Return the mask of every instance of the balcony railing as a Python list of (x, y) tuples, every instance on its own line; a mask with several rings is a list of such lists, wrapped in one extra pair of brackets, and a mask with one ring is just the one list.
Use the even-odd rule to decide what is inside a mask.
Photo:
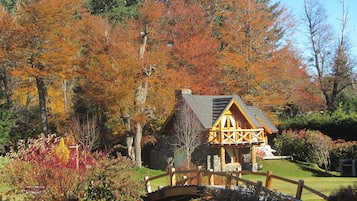
[(211, 144), (238, 144), (257, 143), (261, 143), (265, 142), (265, 138), (264, 129), (262, 128), (260, 129), (245, 129), (215, 130), (211, 130), (209, 133), (208, 142)]

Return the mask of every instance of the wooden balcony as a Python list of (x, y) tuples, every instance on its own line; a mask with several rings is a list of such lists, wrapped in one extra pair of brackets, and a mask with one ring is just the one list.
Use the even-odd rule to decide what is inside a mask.
[(262, 128), (260, 129), (242, 129), (220, 130), (212, 130), (209, 132), (208, 141), (211, 144), (229, 145), (229, 144), (233, 145), (244, 144), (257, 144), (264, 143), (266, 139), (265, 140), (265, 136), (264, 129)]

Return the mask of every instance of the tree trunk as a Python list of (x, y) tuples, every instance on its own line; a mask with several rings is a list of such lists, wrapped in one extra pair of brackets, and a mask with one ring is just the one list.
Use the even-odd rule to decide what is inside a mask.
[(135, 160), (135, 151), (133, 146), (134, 140), (134, 138), (132, 134), (128, 133), (127, 133), (126, 137), (126, 141), (128, 156), (130, 159)]
[(36, 77), (36, 81), (38, 93), (39, 99), (39, 104), (41, 123), (41, 130), (43, 134), (48, 135), (48, 122), (47, 117), (46, 98), (46, 87), (43, 78)]
[(142, 132), (142, 127), (140, 123), (141, 122), (137, 122), (135, 126), (136, 128), (136, 133), (134, 141), (135, 153), (135, 157), (136, 167), (141, 167), (142, 163), (141, 154), (141, 148)]

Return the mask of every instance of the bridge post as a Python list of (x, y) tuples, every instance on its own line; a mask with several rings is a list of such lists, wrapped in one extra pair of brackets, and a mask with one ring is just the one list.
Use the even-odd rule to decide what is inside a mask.
[(232, 175), (230, 174), (226, 174), (226, 182), (225, 189), (227, 190), (231, 189), (231, 185)]
[(211, 169), (209, 169), (208, 174), (208, 184), (210, 185), (214, 185), (214, 177), (213, 170)]
[(202, 170), (202, 166), (197, 166), (197, 184), (198, 186), (202, 184), (202, 177), (203, 179)]
[(176, 186), (176, 181), (175, 168), (171, 166), (169, 168), (170, 184), (172, 186)]
[(238, 173), (237, 185), (241, 185), (244, 183), (239, 179), (242, 179), (242, 171), (241, 169)]
[(268, 189), (271, 189), (272, 187), (272, 171), (267, 171), (266, 178), (266, 186), (264, 186)]
[(144, 177), (146, 188), (147, 193), (151, 193), (152, 192), (150, 184), (150, 181), (148, 176), (146, 176)]
[(261, 190), (262, 190), (262, 181), (257, 181), (256, 188), (256, 194), (259, 195)]
[(304, 184), (304, 180), (299, 180), (297, 186), (297, 190), (295, 198), (301, 200), (301, 197), (302, 193)]

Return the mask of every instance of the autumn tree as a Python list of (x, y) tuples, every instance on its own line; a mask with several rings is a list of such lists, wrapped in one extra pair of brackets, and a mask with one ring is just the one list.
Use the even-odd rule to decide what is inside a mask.
[(337, 97), (343, 93), (347, 88), (352, 86), (353, 84), (351, 76), (352, 68), (352, 64), (348, 52), (348, 45), (345, 31), (347, 24), (347, 15), (344, 1), (342, 1), (342, 7), (343, 9), (341, 21), (341, 32), (338, 41), (332, 31), (331, 27), (327, 22), (327, 15), (322, 5), (315, 1), (310, 1), (304, 0), (305, 17), (305, 21), (308, 32), (308, 35), (311, 47), (311, 56), (308, 61), (316, 72), (316, 78), (320, 86), (320, 89), (325, 99), (327, 109), (330, 111), (334, 111), (337, 106)]
[(265, 108), (269, 106), (281, 106), (292, 97), (291, 91), (298, 87), (303, 89), (300, 82), (288, 75), (296, 73), (307, 78), (298, 56), (285, 30), (291, 29), (292, 24), (292, 19), (284, 9), (279, 4), (268, 0), (258, 1), (247, 0), (237, 1), (224, 0), (218, 2), (213, 5), (211, 1), (200, 1), (202, 7), (206, 9), (212, 24), (212, 32), (216, 38), (220, 41), (220, 50), (217, 57), (219, 63), (225, 76), (220, 84), (222, 92), (228, 94), (236, 93), (242, 96), (244, 100), (251, 104), (261, 105)]
[(174, 1), (166, 1), (166, 15), (162, 17), (161, 22), (162, 37), (166, 39), (167, 46), (170, 47), (170, 59), (168, 67), (174, 70), (178, 73), (182, 73), (180, 83), (182, 87), (189, 88), (196, 94), (219, 94), (220, 92), (218, 83), (222, 76), (221, 71), (217, 62), (218, 41), (211, 35), (211, 24), (204, 10), (197, 3), (186, 1)]
[[(79, 12), (80, 2), (66, 1), (51, 0), (49, 1), (26, 1), (20, 2), (16, 14), (16, 18), (19, 24), (23, 27), (24, 31), (22, 45), (18, 50), (24, 59), (14, 73), (14, 75), (32, 78), (35, 80), (38, 97), (38, 103), (41, 116), (41, 129), (44, 134), (48, 134), (48, 102), (62, 99), (63, 94), (60, 94), (62, 97), (52, 97), (48, 92), (48, 88), (57, 84), (57, 90), (61, 90), (62, 82), (67, 79), (73, 69), (72, 61), (76, 51), (73, 45), (72, 40), (73, 35), (71, 29), (74, 23), (78, 20), (78, 16), (75, 14)], [(62, 109), (66, 107), (62, 105), (62, 107), (52, 107), (52, 109)], [(51, 116), (54, 112), (50, 112)]]
[(16, 57), (14, 53), (18, 44), (16, 42), (21, 36), (21, 30), (19, 26), (14, 19), (4, 8), (0, 7), (0, 66), (0, 94), (1, 104), (5, 104), (9, 108), (12, 104), (12, 97), (14, 80), (12, 78), (10, 73), (15, 64), (15, 62), (18, 58)]
[(16, 23), (14, 19), (4, 8), (0, 6), (0, 152), (4, 154), (5, 148), (15, 137), (11, 132), (13, 128), (15, 128), (16, 119), (15, 114), (16, 110), (14, 109), (16, 105), (14, 103), (13, 96), (16, 86), (17, 88), (16, 81), (11, 75), (11, 71), (16, 64), (18, 58), (15, 53), (18, 44), (17, 42), (21, 37), (21, 30), (20, 26)]

